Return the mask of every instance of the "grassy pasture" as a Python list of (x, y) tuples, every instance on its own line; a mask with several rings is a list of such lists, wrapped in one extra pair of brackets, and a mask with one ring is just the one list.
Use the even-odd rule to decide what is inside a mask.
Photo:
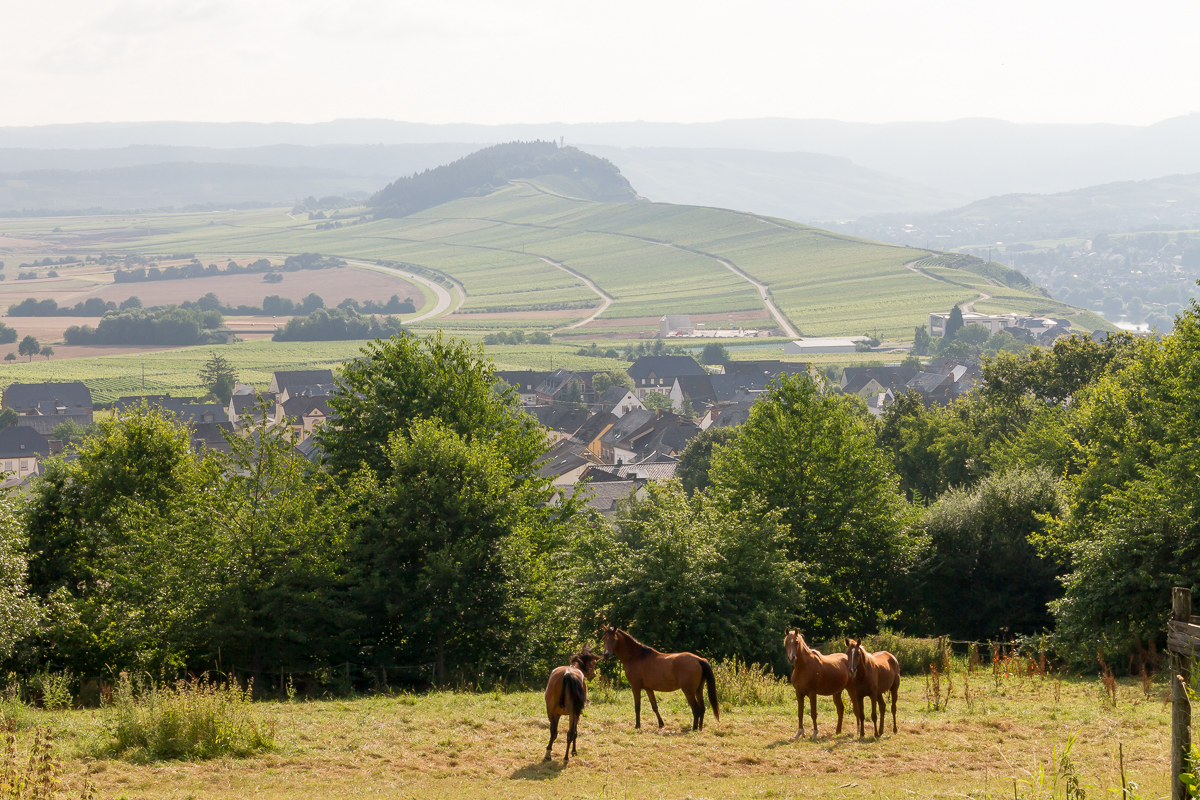
[[(949, 710), (929, 711), (923, 679), (904, 678), (899, 703), (899, 735), (887, 731), (881, 740), (856, 738), (849, 709), (842, 735), (834, 735), (835, 712), (828, 698), (818, 703), (821, 736), (796, 741), (796, 706), (789, 686), (775, 693), (780, 703), (725, 707), (719, 723), (709, 713), (703, 733), (690, 732), (690, 714), (678, 692), (659, 696), (666, 727), (660, 731), (652, 721), (635, 731), (629, 691), (596, 691), (581, 723), (577, 757), (562, 769), (563, 729), (550, 764), (541, 761), (549, 731), (541, 691), (477, 693), (451, 692), (260, 704), (256, 708), (273, 723), (278, 749), (266, 755), (242, 759), (142, 764), (102, 757), (110, 709), (49, 712), (21, 709), (19, 740), (27, 744), (36, 725), (54, 728), (70, 785), (89, 764), (102, 797), (113, 798), (422, 798), (594, 798), (1009, 797), (1048, 797), (1068, 736), (1077, 736), (1070, 758), (1089, 797), (1114, 797), (1119, 784), (1118, 745), (1123, 747), (1127, 777), (1140, 785), (1139, 797), (1162, 797), (1167, 791), (1169, 711), (1156, 684), (1147, 700), (1138, 681), (1120, 681), (1116, 708), (1102, 700), (1096, 679), (994, 677), (989, 670), (966, 676), (956, 672)], [(964, 677), (969, 679), (971, 704), (965, 700)]]

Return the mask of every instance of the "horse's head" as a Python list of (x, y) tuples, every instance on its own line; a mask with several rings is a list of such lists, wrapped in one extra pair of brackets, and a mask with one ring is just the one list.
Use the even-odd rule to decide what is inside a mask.
[(804, 640), (802, 635), (796, 630), (789, 630), (786, 635), (784, 643), (786, 655), (789, 663), (794, 663), (801, 649), (804, 645)]
[(590, 650), (590, 645), (585, 644), (579, 653), (571, 657), (571, 665), (579, 669), (587, 680), (591, 680), (594, 676), (598, 656)]
[(604, 626), (602, 630), (602, 639), (604, 650), (603, 657), (607, 658), (610, 657), (615, 653), (617, 644), (617, 629), (613, 626)]
[(859, 641), (847, 638), (845, 642), (847, 649), (847, 653), (849, 660), (849, 673), (852, 677), (855, 675), (860, 661), (865, 657), (861, 645)]

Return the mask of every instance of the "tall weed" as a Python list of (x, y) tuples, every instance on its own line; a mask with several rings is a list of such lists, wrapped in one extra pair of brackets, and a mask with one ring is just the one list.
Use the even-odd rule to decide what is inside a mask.
[[(15, 726), (11, 722), (3, 724), (4, 738), (3, 750), (0, 754), (0, 798), (7, 800), (60, 800), (67, 796), (61, 792), (61, 766), (53, 754), (53, 733), (48, 729), (38, 729), (23, 764), (17, 752)], [(86, 775), (80, 793), (76, 796), (82, 800), (91, 800), (95, 789)]]
[(274, 723), (256, 710), (252, 702), (252, 684), (241, 690), (234, 681), (221, 684), (205, 676), (159, 686), (148, 680), (138, 681), (123, 672), (115, 686), (108, 727), (111, 738), (105, 748), (108, 753), (139, 761), (182, 759), (204, 759), (227, 755), (242, 757), (275, 747)]
[(786, 702), (794, 695), (789, 681), (772, 673), (769, 667), (756, 664), (748, 665), (735, 657), (712, 663), (719, 701), (722, 706), (778, 705)]

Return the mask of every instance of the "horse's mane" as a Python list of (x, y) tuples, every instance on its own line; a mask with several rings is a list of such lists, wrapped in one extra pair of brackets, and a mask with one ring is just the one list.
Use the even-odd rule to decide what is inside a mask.
[(586, 644), (581, 651), (570, 658), (570, 665), (586, 672), (595, 665), (599, 658), (597, 654), (591, 652), (590, 648)]
[(628, 640), (637, 656), (643, 657), (659, 653), (657, 650), (642, 643), (626, 631), (618, 628), (616, 632), (622, 635)]

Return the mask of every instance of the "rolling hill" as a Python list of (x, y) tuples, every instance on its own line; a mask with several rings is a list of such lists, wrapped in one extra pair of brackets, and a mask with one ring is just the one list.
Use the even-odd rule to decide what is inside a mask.
[[(451, 287), (451, 278), (466, 291), (445, 309), (452, 312), (420, 325), (473, 334), (509, 328), (556, 329), (564, 336), (636, 338), (639, 331), (656, 329), (659, 315), (684, 312), (713, 323), (786, 328), (771, 316), (758, 287), (773, 301), (789, 327), (807, 335), (846, 335), (872, 330), (887, 338), (911, 338), (914, 325), (924, 324), (930, 311), (948, 308), (952, 303), (976, 300), (978, 310), (1036, 311), (1070, 317), (1076, 310), (1043, 296), (1035, 287), (1011, 286), (998, 265), (914, 266), (930, 254), (923, 250), (867, 241), (779, 219), (712, 208), (645, 202), (603, 202), (572, 197), (538, 179), (517, 180), (486, 195), (459, 198), (403, 217), (356, 221), (351, 214), (341, 227), (294, 218), (278, 210), (164, 215), (152, 223), (149, 237), (139, 223), (89, 218), (55, 220), (59, 233), (42, 226), (37, 236), (61, 251), (114, 248), (143, 253), (196, 252), (204, 260), (317, 251), (355, 261), (393, 264)], [(1077, 326), (1088, 331), (1106, 324), (1086, 311), (1075, 318)], [(0, 230), (18, 230), (19, 221), (0, 222)]]
[(368, 203), (375, 211), (376, 217), (401, 217), (463, 197), (486, 195), (514, 180), (537, 178), (567, 195), (584, 199), (617, 202), (638, 200), (636, 193), (617, 168), (609, 162), (571, 147), (560, 147), (554, 142), (533, 141), (507, 143), (484, 148), (448, 164), (398, 179), (373, 196)]

